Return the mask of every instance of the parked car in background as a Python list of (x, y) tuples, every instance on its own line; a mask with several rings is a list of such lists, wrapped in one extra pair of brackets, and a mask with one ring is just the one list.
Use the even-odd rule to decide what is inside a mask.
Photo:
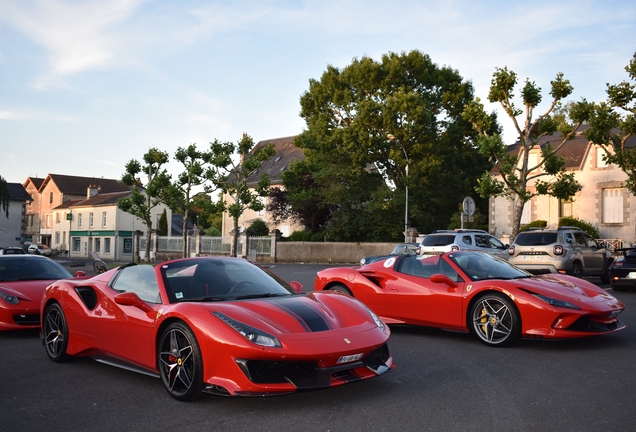
[(32, 244), (28, 247), (28, 253), (38, 255), (50, 256), (52, 252), (52, 251), (48, 246), (41, 244), (34, 244), (36, 243)]
[[(46, 287), (52, 283), (62, 279), (72, 278), (72, 276), (65, 268), (55, 261), (45, 257), (22, 254), (0, 255), (0, 330), (32, 329), (39, 328), (40, 320), (40, 305)], [(77, 271), (76, 277), (85, 276), (84, 271)]]
[(601, 246), (588, 234), (578, 227), (564, 226), (557, 229), (532, 228), (518, 234), (509, 250), (509, 262), (533, 274), (556, 273), (569, 274), (576, 277), (591, 276), (600, 276), (602, 283), (610, 283), (610, 272), (614, 258), (609, 250)]
[(6, 247), (4, 248), (0, 248), (0, 255), (9, 255), (22, 254), (22, 255), (26, 253), (23, 248), (17, 247)]
[(419, 253), (418, 248), (419, 250), (420, 244), (418, 243), (401, 243), (396, 245), (390, 254), (386, 255), (374, 256), (370, 256), (360, 259), (360, 265), (364, 265), (373, 262), (395, 255), (400, 255), (404, 254), (415, 255)]
[(505, 260), (508, 260), (508, 246), (484, 230), (468, 229), (458, 229), (454, 230), (438, 230), (428, 235), (422, 240), (420, 254), (423, 255), (432, 255), (461, 250), (485, 252)]
[(622, 252), (623, 256), (617, 259), (613, 264), (610, 271), (610, 280), (611, 286), (614, 291), (623, 291), (636, 288), (636, 247), (627, 248), (617, 249), (616, 252)]

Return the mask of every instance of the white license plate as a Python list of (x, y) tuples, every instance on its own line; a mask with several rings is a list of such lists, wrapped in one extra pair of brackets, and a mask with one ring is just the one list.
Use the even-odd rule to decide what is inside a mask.
[(358, 354), (345, 356), (340, 357), (337, 363), (339, 363), (338, 364), (351, 362), (359, 360), (362, 356), (363, 354), (362, 353)]
[(628, 272), (627, 278), (632, 279), (636, 279), (636, 272), (630, 272), (629, 274)]

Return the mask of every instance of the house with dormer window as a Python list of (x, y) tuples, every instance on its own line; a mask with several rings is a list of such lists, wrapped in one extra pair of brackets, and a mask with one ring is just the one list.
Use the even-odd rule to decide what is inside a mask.
[[(544, 195), (534, 197), (525, 204), (521, 219), (522, 226), (536, 220), (544, 220), (552, 227), (556, 227), (561, 216), (575, 217), (597, 227), (602, 239), (620, 239), (624, 242), (630, 243), (636, 241), (636, 227), (634, 217), (636, 213), (636, 197), (625, 188), (626, 174), (617, 166), (603, 161), (604, 149), (585, 138), (582, 134), (584, 127), (574, 138), (566, 142), (557, 154), (565, 159), (567, 170), (574, 173), (576, 180), (584, 187), (572, 199), (567, 201)], [(507, 235), (511, 234), (515, 208), (513, 201), (505, 197), (490, 197), (489, 202), (489, 230), (507, 243)], [(559, 133), (541, 138), (538, 145), (529, 153), (529, 166), (534, 166), (540, 159), (541, 147), (550, 141), (555, 148), (562, 139)], [(521, 149), (520, 142), (509, 146), (509, 153), (519, 153)], [(534, 181), (528, 184), (528, 191), (535, 191)], [(636, 145), (636, 138), (632, 137), (627, 143), (631, 146)], [(550, 176), (543, 176), (541, 180), (549, 180)], [(495, 169), (491, 174), (497, 178), (497, 173)]]

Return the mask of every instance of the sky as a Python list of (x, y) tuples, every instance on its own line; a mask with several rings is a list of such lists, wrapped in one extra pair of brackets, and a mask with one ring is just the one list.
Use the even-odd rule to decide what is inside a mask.
[[(300, 134), (306, 126), (300, 115), (299, 97), (308, 90), (310, 78), (318, 80), (329, 65), (342, 69), (365, 55), (379, 61), (384, 53), (417, 50), (429, 55), (434, 63), (453, 68), (474, 87), (476, 95), (486, 102), (492, 74), (498, 66), (516, 71), (521, 85), (529, 78), (545, 91), (538, 113), (548, 108), (550, 81), (561, 71), (575, 88), (568, 100), (604, 101), (607, 82), (615, 84), (628, 78), (625, 68), (636, 51), (636, 3), (632, 0), (570, 1), (378, 0), (233, 1), (191, 0), (0, 0), (0, 175), (9, 182), (22, 183), (29, 177), (45, 178), (48, 173), (120, 179), (130, 158), (139, 160), (153, 146), (174, 155), (177, 148), (195, 144), (202, 151), (214, 140), (238, 142), (244, 132), (257, 141)], [(513, 143), (516, 137), (512, 122), (500, 113), (506, 143)], [(167, 167), (174, 176), (180, 171), (175, 161)], [(497, 110), (497, 105), (486, 103), (488, 111)]]

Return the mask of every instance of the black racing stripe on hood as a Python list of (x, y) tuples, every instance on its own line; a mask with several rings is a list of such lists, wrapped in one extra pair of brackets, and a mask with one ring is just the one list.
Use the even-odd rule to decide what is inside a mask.
[(295, 317), (307, 332), (316, 332), (320, 331), (331, 330), (332, 327), (325, 315), (315, 308), (314, 308), (295, 298), (286, 298), (282, 299), (277, 299), (273, 303), (278, 307), (284, 310), (291, 315)]

